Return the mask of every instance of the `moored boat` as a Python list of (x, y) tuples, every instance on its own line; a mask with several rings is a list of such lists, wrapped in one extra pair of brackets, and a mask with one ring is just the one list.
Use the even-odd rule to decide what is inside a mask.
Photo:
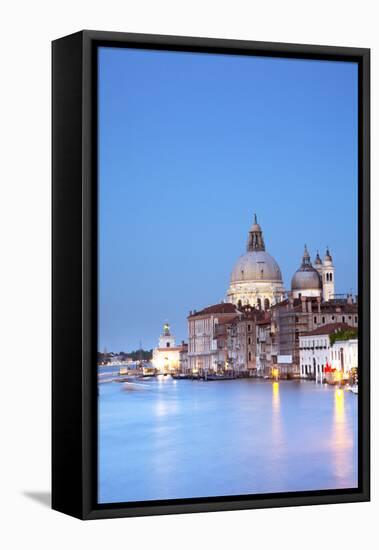
[(234, 375), (220, 374), (209, 374), (204, 377), (205, 382), (206, 381), (210, 381), (225, 380), (231, 380), (236, 379), (236, 376)]

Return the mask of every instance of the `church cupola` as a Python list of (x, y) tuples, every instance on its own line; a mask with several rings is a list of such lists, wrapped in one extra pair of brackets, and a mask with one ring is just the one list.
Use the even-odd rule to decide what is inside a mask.
[(302, 267), (308, 266), (312, 266), (312, 265), (309, 252), (308, 252), (306, 244), (304, 246), (304, 250), (302, 262)]
[(319, 254), (319, 251), (317, 251), (317, 252), (314, 264), (316, 265), (314, 266), (320, 266), (322, 265), (322, 261)]
[(265, 246), (263, 237), (263, 233), (261, 228), (257, 221), (257, 217), (254, 213), (254, 222), (250, 229), (249, 234), (247, 247), (247, 251), (265, 251)]

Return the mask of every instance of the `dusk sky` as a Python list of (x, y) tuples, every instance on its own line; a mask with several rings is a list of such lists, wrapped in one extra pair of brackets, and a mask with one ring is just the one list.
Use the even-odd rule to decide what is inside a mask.
[(354, 63), (156, 51), (102, 47), (99, 53), (99, 349), (118, 352), (138, 349), (140, 341), (145, 349), (155, 347), (164, 322), (168, 321), (177, 340), (187, 339), (187, 316), (190, 310), (202, 308), (224, 300), (234, 262), (245, 250), (249, 227), (256, 212), (264, 233), (266, 249), (276, 260), (281, 268), (285, 288), (289, 290), (292, 275), (300, 265), (305, 242), (314, 260), (317, 248), (323, 258), (327, 244), (335, 262), (336, 293), (357, 292), (357, 95), (358, 69)]

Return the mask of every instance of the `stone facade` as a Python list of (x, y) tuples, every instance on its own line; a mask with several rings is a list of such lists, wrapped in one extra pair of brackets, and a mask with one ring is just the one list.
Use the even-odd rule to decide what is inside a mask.
[(222, 371), (225, 368), (227, 359), (226, 346), (227, 336), (225, 323), (233, 321), (238, 314), (237, 308), (233, 304), (227, 303), (223, 303), (207, 307), (200, 311), (189, 312), (188, 321), (188, 368), (191, 373), (203, 375), (205, 373)]

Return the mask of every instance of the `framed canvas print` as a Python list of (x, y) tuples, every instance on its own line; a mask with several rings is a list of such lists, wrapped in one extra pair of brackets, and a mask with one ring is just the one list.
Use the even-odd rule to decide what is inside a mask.
[(364, 501), (369, 500), (370, 459), (369, 240), (369, 58), (368, 49), (84, 31), (53, 41), (53, 477), (52, 486), (53, 508), (82, 519)]

